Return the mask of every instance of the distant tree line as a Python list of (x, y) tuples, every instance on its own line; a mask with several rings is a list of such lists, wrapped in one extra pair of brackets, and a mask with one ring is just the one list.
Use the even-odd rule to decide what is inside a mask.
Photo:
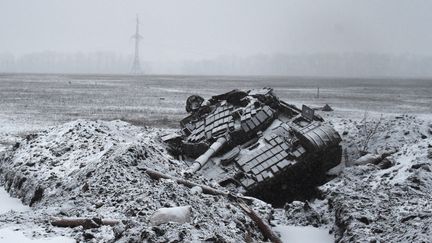
[(46, 51), (44, 52), (40, 52), (28, 54), (19, 57), (9, 54), (0, 54), (0, 72), (14, 72), (37, 73), (123, 73), (129, 69), (130, 58), (126, 56), (107, 52), (81, 53), (77, 53), (69, 54)]
[[(359, 53), (347, 53), (345, 54), (315, 54), (293, 55), (280, 54), (270, 55), (258, 55), (246, 57), (228, 56), (221, 56), (211, 59), (188, 61), (158, 62), (143, 61), (143, 71), (148, 74), (188, 74), (211, 75), (273, 75), (318, 76), (368, 77), (392, 76), (399, 77), (432, 77), (432, 56), (406, 55), (371, 54)], [(95, 73), (122, 74), (129, 73), (132, 59), (132, 55), (122, 55), (106, 52), (80, 53), (69, 54), (46, 51), (24, 55), (17, 57), (11, 54), (0, 54), (0, 72), (52, 73)]]

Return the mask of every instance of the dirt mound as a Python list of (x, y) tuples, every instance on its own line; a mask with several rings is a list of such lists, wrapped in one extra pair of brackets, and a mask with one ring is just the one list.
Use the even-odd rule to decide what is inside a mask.
[[(370, 164), (356, 165), (350, 165), (349, 160), (354, 157), (363, 141), (363, 123), (343, 118), (334, 120), (335, 126), (345, 132), (343, 138), (348, 160), (344, 165), (338, 177), (321, 186), (322, 198), (313, 202), (295, 202), (287, 204), (284, 211), (278, 214), (285, 214), (285, 223), (299, 225), (312, 225), (316, 226), (327, 225), (331, 226), (337, 242), (431, 242), (432, 206), (432, 161), (427, 157), (432, 143), (432, 138), (424, 135), (428, 124), (425, 120), (412, 116), (398, 116), (390, 115), (382, 118), (375, 134), (370, 140), (368, 146), (368, 151), (373, 153), (388, 150), (397, 150), (388, 159), (392, 161), (392, 166), (383, 168), (379, 165)], [(379, 117), (371, 121), (374, 125), (378, 123)]]
[[(92, 217), (119, 219), (123, 222), (114, 227), (105, 226), (95, 229), (84, 229), (80, 227), (72, 229), (64, 229), (63, 234), (79, 240), (92, 240), (96, 242), (113, 240), (138, 242), (146, 240), (154, 242), (181, 241), (212, 241), (243, 242), (246, 237), (256, 241), (263, 240), (258, 230), (243, 211), (224, 197), (205, 195), (168, 180), (153, 181), (138, 168), (145, 167), (175, 176), (187, 167), (180, 162), (172, 159), (167, 155), (164, 145), (159, 141), (161, 130), (136, 127), (124, 122), (116, 121), (111, 122), (78, 120), (31, 135), (2, 155), (0, 167), (1, 179), (9, 193), (22, 199), (24, 203), (32, 206), (33, 210), (24, 215), (12, 215), (9, 222), (21, 222), (29, 220), (44, 228), (46, 233), (54, 230), (47, 220), (51, 217)], [(149, 218), (159, 207), (192, 206), (192, 221), (184, 224), (170, 223), (154, 226), (149, 225)], [(255, 209), (268, 215), (269, 207), (263, 203), (255, 202)], [(217, 187), (216, 183), (199, 178), (196, 182)]]
[(432, 195), (432, 185), (431, 160), (427, 158), (428, 148), (432, 142), (432, 138), (425, 135), (426, 122), (413, 116), (397, 116), (390, 119), (383, 119), (379, 127), (379, 132), (371, 141), (369, 151), (378, 151), (391, 148), (398, 151), (389, 158), (395, 166), (384, 169), (372, 164), (349, 167), (337, 178), (323, 186), (323, 190), (335, 215), (334, 230), (341, 242), (363, 242), (367, 240), (377, 242), (430, 242), (432, 229)]

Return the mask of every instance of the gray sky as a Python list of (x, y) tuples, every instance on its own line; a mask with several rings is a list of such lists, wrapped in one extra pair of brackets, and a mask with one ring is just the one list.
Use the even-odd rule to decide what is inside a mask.
[(176, 61), (186, 59), (195, 59), (212, 58), (222, 55), (248, 56), (252, 55), (282, 53), (286, 54), (362, 52), (371, 53), (432, 55), (432, 1), (426, 0), (278, 0), (160, 0), (154, 1), (132, 0), (0, 0), (0, 51), (20, 55), (37, 51), (78, 52), (109, 51), (121, 54), (131, 54), (134, 45), (130, 37), (134, 31), (134, 17), (138, 13), (141, 20), (141, 33), (144, 37), (142, 44), (142, 59), (146, 61)]

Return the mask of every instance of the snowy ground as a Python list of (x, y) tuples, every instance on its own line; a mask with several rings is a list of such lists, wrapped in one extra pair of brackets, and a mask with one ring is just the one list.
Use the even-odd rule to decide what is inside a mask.
[(281, 241), (289, 243), (291, 242), (312, 243), (330, 243), (334, 242), (334, 238), (330, 233), (329, 235), (328, 229), (322, 228), (318, 228), (310, 226), (295, 226), (281, 225), (274, 227), (274, 230), (280, 234)]
[(21, 228), (7, 227), (9, 228), (1, 228), (0, 231), (0, 242), (3, 243), (17, 242), (22, 243), (56, 243), (60, 242), (65, 243), (72, 243), (76, 242), (74, 239), (66, 237), (60, 237), (38, 238), (33, 238), (30, 236), (26, 236), (23, 232)]
[(27, 206), (23, 205), (20, 199), (14, 198), (13, 198), (8, 194), (2, 186), (0, 189), (0, 214), (7, 213), (5, 212), (11, 211), (22, 212), (31, 209)]
[[(17, 225), (15, 227), (10, 225), (2, 225), (0, 228), (0, 243), (20, 242), (21, 243), (47, 243), (64, 242), (66, 243), (71, 242), (71, 243), (76, 241), (72, 238), (62, 237), (36, 238), (37, 239), (25, 235), (24, 232), (26, 233), (31, 230), (35, 230), (33, 226), (28, 228), (27, 229)], [(18, 212), (25, 212), (33, 209), (25, 205), (17, 198), (12, 198), (1, 186), (0, 191), (0, 215), (9, 212), (9, 213)]]
[[(307, 202), (293, 202), (280, 209), (273, 209), (268, 205), (257, 204), (256, 208), (275, 228), (287, 242), (414, 242), (431, 242), (432, 210), (431, 206), (432, 126), (432, 85), (430, 81), (398, 82), (390, 88), (387, 81), (381, 86), (374, 81), (358, 81), (339, 87), (332, 81), (323, 82), (320, 99), (315, 99), (316, 81), (295, 82), (290, 86), (275, 78), (267, 82), (265, 78), (246, 83), (241, 79), (215, 78), (205, 77), (206, 89), (201, 88), (198, 77), (187, 83), (187, 78), (152, 77), (141, 82), (124, 77), (91, 77), (47, 76), (29, 76), (23, 83), (23, 76), (1, 76), (0, 88), (2, 113), (0, 111), (0, 153), (20, 142), (13, 160), (21, 169), (17, 178), (27, 178), (18, 189), (17, 179), (7, 187), (12, 195), (20, 197), (26, 205), (30, 204), (38, 184), (46, 189), (43, 198), (29, 208), (18, 203), (16, 199), (0, 195), (0, 242), (10, 242), (11, 237), (15, 239), (45, 238), (55, 242), (64, 237), (97, 241), (106, 241), (123, 234), (123, 240), (148, 238), (160, 241), (171, 239), (196, 240), (210, 233), (210, 240), (245, 241), (244, 232), (250, 232), (251, 239), (262, 240), (259, 233), (236, 206), (220, 198), (205, 197), (201, 199), (186, 189), (180, 189), (171, 181), (151, 182), (127, 163), (136, 158), (147, 166), (175, 174), (183, 166), (166, 155), (156, 137), (164, 130), (135, 127), (118, 121), (108, 122), (74, 121), (78, 118), (111, 120), (118, 117), (138, 125), (145, 124), (171, 128), (184, 114), (182, 110), (186, 96), (192, 93), (208, 95), (239, 87), (273, 86), (284, 100), (298, 105), (304, 103), (316, 107), (328, 102), (336, 111), (320, 114), (342, 134), (345, 160), (339, 167), (338, 176), (320, 188), (323, 197)], [(133, 219), (122, 224), (127, 229), (103, 227), (98, 230), (56, 228), (49, 225), (47, 217), (60, 216), (96, 216)], [(369, 164), (355, 166), (349, 163), (360, 156), (359, 149), (362, 145), (365, 110), (369, 126), (374, 126), (382, 118), (376, 133), (369, 141), (367, 151), (374, 153), (398, 149), (390, 158), (393, 164), (387, 168)], [(185, 226), (172, 224), (156, 228), (146, 226), (151, 213), (161, 207), (194, 205), (194, 222)], [(10, 181), (3, 165), (3, 183)], [(198, 182), (208, 184), (213, 182), (197, 178)], [(144, 87), (152, 92), (141, 96)], [(95, 178), (87, 179), (86, 174), (92, 172)], [(39, 133), (35, 138), (26, 136), (32, 133)], [(154, 202), (148, 198), (158, 198), (162, 202)], [(181, 204), (174, 194), (181, 195)], [(91, 192), (97, 192), (98, 197), (92, 196)], [(209, 214), (208, 205), (213, 205)], [(93, 99), (88, 99), (93, 91)]]

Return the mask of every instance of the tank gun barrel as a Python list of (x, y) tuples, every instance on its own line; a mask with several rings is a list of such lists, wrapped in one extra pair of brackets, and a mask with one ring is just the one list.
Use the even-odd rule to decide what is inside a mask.
[(215, 154), (226, 144), (228, 140), (224, 135), (223, 137), (219, 137), (209, 148), (206, 152), (201, 155), (194, 161), (193, 165), (189, 168), (188, 172), (192, 174), (196, 172), (197, 171), (208, 162), (211, 157)]

